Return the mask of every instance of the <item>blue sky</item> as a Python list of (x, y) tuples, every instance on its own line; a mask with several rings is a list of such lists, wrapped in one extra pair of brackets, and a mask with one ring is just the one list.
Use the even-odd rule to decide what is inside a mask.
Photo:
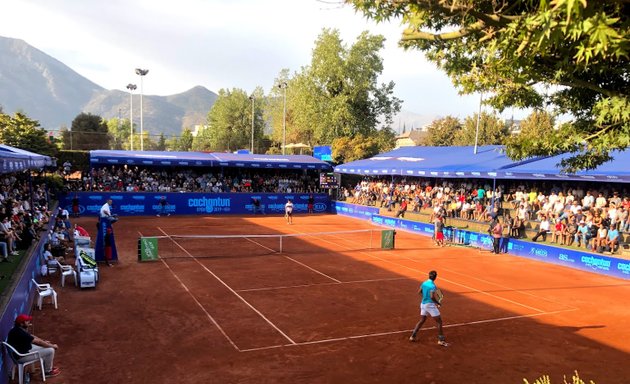
[[(124, 90), (128, 83), (139, 83), (133, 68), (141, 67), (151, 70), (144, 80), (144, 94), (167, 95), (183, 92), (199, 84), (215, 92), (222, 88), (240, 88), (250, 92), (260, 85), (267, 93), (282, 69), (287, 67), (292, 73), (309, 64), (314, 43), (323, 28), (337, 28), (348, 45), (363, 31), (386, 36), (386, 48), (381, 52), (385, 68), (380, 81), (395, 81), (396, 96), (404, 100), (403, 109), (417, 114), (442, 116), (451, 115), (462, 118), (478, 111), (479, 95), (460, 96), (447, 77), (417, 51), (405, 51), (396, 46), (403, 28), (398, 23), (378, 24), (367, 20), (348, 6), (335, 1), (299, 0), (118, 0), (96, 1), (64, 0), (2, 0), (0, 4), (0, 12), (3, 16), (0, 25), (0, 36), (21, 39), (59, 60), (87, 78), (106, 88)], [(503, 113), (507, 118), (513, 114), (512, 110)], [(523, 114), (515, 111), (516, 118)]]

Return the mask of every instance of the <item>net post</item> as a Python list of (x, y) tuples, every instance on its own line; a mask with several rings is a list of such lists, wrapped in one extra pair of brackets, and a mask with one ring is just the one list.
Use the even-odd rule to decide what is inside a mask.
[(283, 240), (284, 236), (282, 234), (279, 238), (280, 245), (279, 243), (280, 254), (281, 253), (283, 253)]

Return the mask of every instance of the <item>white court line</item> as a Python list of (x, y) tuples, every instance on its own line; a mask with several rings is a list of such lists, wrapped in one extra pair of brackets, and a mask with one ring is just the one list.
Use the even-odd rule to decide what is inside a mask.
[[(162, 263), (171, 273), (184, 289), (191, 297), (194, 301), (201, 309), (210, 320), (236, 350), (241, 351), (238, 347), (233, 341), (226, 333), (214, 318), (209, 314), (205, 308), (192, 293), (190, 290), (163, 259), (159, 259)], [(139, 231), (141, 237), (143, 236)]]
[[(342, 282), (326, 274), (311, 267), (292, 258), (288, 256), (283, 255), (283, 257), (300, 265), (308, 269), (329, 279), (332, 280), (337, 283), (341, 283)], [(262, 247), (266, 249), (275, 252), (278, 252), (276, 251), (263, 245), (256, 241), (249, 238), (245, 237), (245, 239)]]
[(337, 283), (341, 283), (341, 281), (330, 276), (311, 267), (292, 258), (288, 256), (283, 256), (286, 258), (304, 267), (330, 279)]
[[(342, 341), (377, 337), (382, 336), (389, 336), (404, 333), (408, 333), (412, 331), (410, 328), (405, 330), (402, 330), (359, 335), (344, 337), (324, 339), (304, 342), (299, 342), (294, 344), (276, 345), (255, 348), (243, 349), (238, 352), (248, 352), (287, 347), (310, 345), (319, 344)], [(505, 321), (514, 320), (524, 318), (530, 318), (569, 312), (579, 310), (577, 309), (568, 309), (564, 310), (524, 315), (519, 315), (499, 318), (489, 319), (453, 324), (443, 325), (443, 328), (451, 328), (468, 326)], [(424, 327), (419, 331), (424, 331), (436, 329), (435, 325), (430, 327)]]
[[(284, 337), (292, 344), (296, 343), (287, 335), (274, 324), (258, 310), (254, 306), (248, 302), (233, 289), (197, 259), (192, 255), (176, 241), (169, 237), (172, 241), (199, 265), (229, 290), (244, 303), (251, 309), (255, 312), (271, 326)], [(169, 235), (159, 227), (156, 228), (166, 235), (165, 236)]]
[[(543, 313), (544, 310), (537, 308), (515, 301), (487, 292), (462, 284), (452, 281), (447, 279), (441, 278), (441, 280), (476, 292), (485, 295), (492, 297), (496, 299), (504, 301), (529, 309), (539, 312)], [(418, 273), (423, 272), (415, 268), (410, 267), (385, 259), (370, 254), (363, 251), (359, 251), (359, 253), (362, 253), (384, 262), (408, 269)], [(344, 246), (324, 239), (320, 239), (320, 241), (327, 242), (331, 244), (335, 244), (337, 246)], [(341, 237), (334, 236), (342, 240), (347, 240)], [(417, 262), (417, 260), (407, 259), (411, 261)], [(348, 246), (344, 248), (350, 249)], [(303, 233), (302, 231), (297, 233)]]
[(256, 288), (245, 289), (235, 290), (238, 292), (245, 292), (266, 291), (286, 289), (299, 288), (330, 285), (334, 285), (353, 284), (360, 283), (379, 282), (399, 280), (412, 280), (408, 277), (399, 277), (397, 278), (375, 279), (358, 280), (348, 281), (342, 281), (337, 283), (333, 282), (322, 283), (316, 284), (305, 284), (289, 286), (276, 286), (272, 287)]

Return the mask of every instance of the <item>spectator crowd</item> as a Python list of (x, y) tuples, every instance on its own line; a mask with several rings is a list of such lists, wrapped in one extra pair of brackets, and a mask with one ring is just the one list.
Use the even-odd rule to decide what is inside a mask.
[(146, 168), (122, 166), (113, 166), (94, 169), (89, 173), (83, 174), (81, 180), (69, 182), (69, 189), (76, 191), (82, 191), (149, 192), (185, 192), (230, 193), (246, 192), (263, 193), (316, 193), (320, 191), (319, 184), (319, 172), (309, 171), (299, 174), (294, 171), (274, 170), (261, 170), (249, 171), (239, 168), (225, 168), (224, 170), (188, 169), (175, 168), (167, 169)]
[(342, 198), (352, 203), (379, 207), (396, 212), (396, 216), (403, 216), (406, 211), (419, 212), (430, 209), (431, 221), (441, 217), (449, 217), (480, 222), (492, 222), (501, 217), (508, 236), (519, 238), (526, 238), (526, 222), (537, 222), (537, 231), (532, 240), (536, 241), (540, 238), (546, 241), (549, 234), (552, 243), (569, 246), (573, 245), (597, 251), (618, 249), (621, 233), (630, 232), (630, 196), (625, 188), (621, 189), (609, 184), (591, 184), (553, 185), (537, 183), (514, 182), (493, 187), (486, 183), (469, 180), (442, 180), (418, 178), (381, 179), (365, 178), (353, 185), (342, 189)]

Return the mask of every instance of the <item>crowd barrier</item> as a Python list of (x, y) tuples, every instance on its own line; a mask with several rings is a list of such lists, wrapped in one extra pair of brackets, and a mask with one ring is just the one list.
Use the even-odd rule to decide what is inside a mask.
[[(577, 269), (623, 279), (630, 280), (630, 260), (626, 260), (604, 255), (551, 246), (522, 240), (504, 238), (502, 248), (510, 254)], [(434, 228), (432, 224), (379, 215), (379, 208), (356, 205), (340, 202), (334, 202), (336, 213), (370, 221), (378, 225), (417, 233), (428, 236), (433, 236)], [(489, 234), (474, 232), (447, 226), (444, 232), (446, 237), (456, 245), (463, 245), (491, 250), (493, 239)]]
[[(284, 212), (284, 206), (288, 199), (292, 200), (295, 213), (307, 212), (307, 205), (310, 194), (298, 193), (166, 193), (132, 192), (77, 192), (76, 196), (79, 201), (79, 214), (89, 216), (96, 216), (108, 198), (112, 198), (113, 208), (112, 213), (124, 216), (136, 215), (140, 216), (153, 215), (160, 213), (161, 208), (159, 203), (162, 197), (166, 197), (168, 204), (165, 209), (168, 214), (188, 215), (201, 214), (254, 214), (253, 198), (259, 200), (262, 213), (272, 214)], [(313, 194), (314, 202), (314, 212), (319, 213), (333, 211), (328, 194)], [(75, 193), (71, 193), (62, 197), (60, 201), (61, 206), (72, 212), (72, 201), (75, 197)]]
[[(36, 295), (36, 290), (33, 286), (32, 279), (39, 280), (41, 268), (43, 249), (48, 239), (45, 231), (39, 241), (32, 248), (32, 252), (23, 256), (28, 258), (15, 272), (13, 276), (17, 281), (13, 292), (6, 292), (7, 296), (5, 299), (6, 305), (0, 319), (0, 330), (2, 330), (2, 341), (6, 337), (9, 331), (14, 325), (14, 321), (17, 316), (22, 313), (30, 314)], [(11, 363), (9, 357), (5, 355), (3, 348), (1, 355), (0, 362), (0, 384), (5, 384), (9, 382)], [(48, 229), (49, 231), (55, 222), (51, 220)]]

